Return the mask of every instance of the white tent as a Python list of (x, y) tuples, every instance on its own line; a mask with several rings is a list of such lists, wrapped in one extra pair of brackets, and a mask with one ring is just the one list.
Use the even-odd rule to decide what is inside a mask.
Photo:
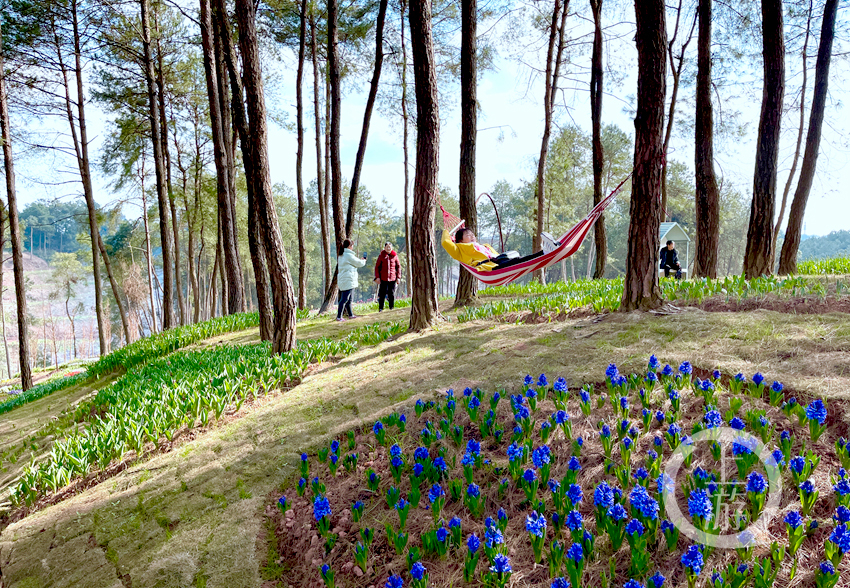
[(677, 248), (680, 252), (679, 244), (685, 242), (685, 254), (684, 263), (681, 263), (682, 270), (685, 278), (687, 278), (689, 263), (689, 245), (691, 240), (687, 234), (677, 222), (661, 222), (659, 232), (659, 242), (661, 248), (665, 247), (666, 241), (671, 240), (677, 244)]

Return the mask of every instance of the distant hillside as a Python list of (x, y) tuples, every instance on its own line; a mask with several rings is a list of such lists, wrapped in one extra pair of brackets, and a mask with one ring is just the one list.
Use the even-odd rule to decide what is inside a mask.
[(850, 257), (850, 231), (845, 230), (832, 232), (827, 235), (811, 237), (800, 243), (800, 256), (801, 260), (830, 258), (839, 257)]
[[(32, 255), (30, 252), (25, 251), (22, 256), (23, 260), (24, 271), (37, 271), (50, 269), (48, 263), (43, 259), (37, 256)], [(9, 251), (3, 253), (5, 258), (8, 253), (8, 258), (3, 265), (3, 271), (11, 272), (13, 268), (13, 262), (11, 258), (11, 252)]]

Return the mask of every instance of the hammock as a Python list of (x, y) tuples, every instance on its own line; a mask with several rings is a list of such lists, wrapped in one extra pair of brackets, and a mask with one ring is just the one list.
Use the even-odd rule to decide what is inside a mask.
[[(491, 286), (500, 286), (511, 282), (527, 274), (550, 266), (560, 262), (574, 254), (580, 247), (590, 229), (631, 176), (630, 173), (611, 193), (592, 209), (588, 215), (558, 239), (560, 245), (552, 251), (543, 255), (519, 264), (487, 271), (483, 271), (462, 263), (460, 265), (486, 285)], [(463, 225), (464, 221), (449, 213), (440, 204), (440, 208), (443, 213), (445, 229), (453, 233)]]

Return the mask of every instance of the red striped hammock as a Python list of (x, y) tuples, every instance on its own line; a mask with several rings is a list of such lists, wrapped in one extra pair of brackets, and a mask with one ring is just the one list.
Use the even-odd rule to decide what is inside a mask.
[[(560, 245), (553, 251), (523, 263), (502, 268), (497, 268), (489, 271), (483, 270), (461, 263), (464, 268), (487, 286), (500, 286), (511, 282), (529, 273), (554, 265), (571, 256), (579, 249), (588, 232), (629, 178), (629, 176), (614, 189), (611, 193), (592, 209), (588, 215), (558, 239)], [(446, 230), (456, 230), (462, 225), (462, 221), (458, 224), (459, 219), (446, 212), (441, 205)]]

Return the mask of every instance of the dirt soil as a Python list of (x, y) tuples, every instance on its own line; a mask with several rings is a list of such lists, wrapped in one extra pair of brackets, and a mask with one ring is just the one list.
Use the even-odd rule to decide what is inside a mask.
[[(92, 488), (8, 526), (0, 534), (0, 571), (4, 588), (61, 587), (257, 587), (265, 581), (277, 586), (295, 585), (287, 563), (280, 560), (273, 528), (266, 514), (270, 498), (297, 480), (298, 454), (311, 452), (352, 427), (370, 424), (392, 410), (409, 409), (415, 399), (434, 397), (447, 388), (479, 387), (486, 391), (512, 387), (527, 373), (561, 374), (571, 383), (596, 380), (613, 361), (626, 373), (642, 369), (650, 353), (675, 366), (687, 359), (703, 371), (720, 367), (726, 374), (760, 372), (807, 397), (823, 396), (830, 406), (850, 398), (850, 315), (840, 313), (801, 316), (762, 310), (744, 313), (719, 313), (690, 308), (664, 317), (632, 312), (543, 324), (445, 323), (426, 333), (404, 335), (374, 347), (364, 348), (339, 363), (323, 367), (294, 388), (171, 451), (133, 465)], [(314, 331), (338, 334), (363, 322), (317, 324)], [(381, 320), (405, 319), (406, 309), (380, 315)]]
[(746, 312), (759, 309), (794, 314), (824, 314), (836, 312), (850, 313), (850, 297), (821, 297), (809, 296), (790, 299), (780, 298), (772, 295), (761, 299), (753, 298), (727, 301), (720, 297), (715, 297), (695, 306), (710, 312)]

